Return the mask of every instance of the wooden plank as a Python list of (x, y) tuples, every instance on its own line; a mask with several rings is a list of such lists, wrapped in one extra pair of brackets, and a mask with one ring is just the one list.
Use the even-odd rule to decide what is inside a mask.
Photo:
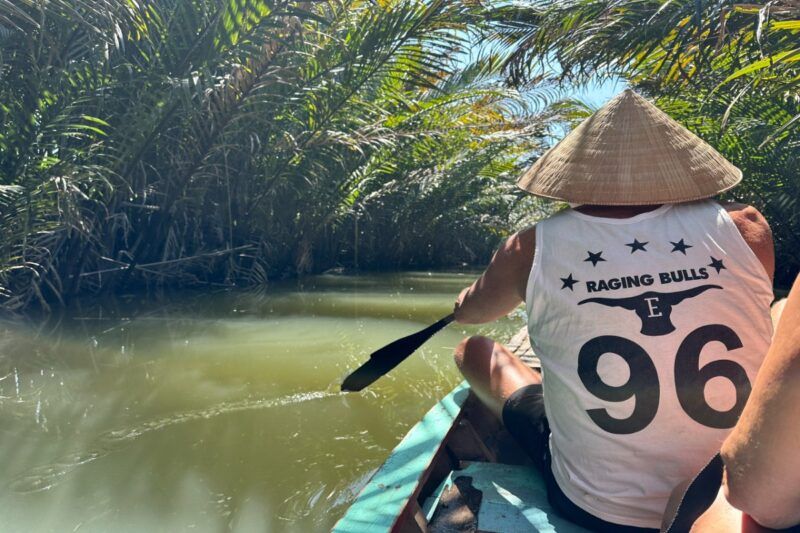
[(406, 516), (405, 519), (400, 521), (396, 529), (397, 533), (425, 533), (428, 528), (427, 520), (423, 512), (418, 503), (414, 500), (412, 500), (404, 512)]
[(425, 501), (422, 507), (422, 511), (425, 516), (427, 521), (430, 521), (437, 507), (442, 495), (452, 484), (452, 472), (445, 477), (431, 495)]
[(361, 491), (344, 516), (334, 527), (333, 531), (342, 533), (375, 532), (393, 531), (411, 503), (415, 504), (420, 489), (425, 480), (425, 476), (460, 416), (469, 391), (467, 383), (463, 382), (430, 410), (411, 430), (392, 452), (388, 459)]
[(455, 429), (452, 438), (448, 441), (448, 446), (453, 452), (455, 456), (462, 460), (486, 460), (490, 462), (496, 462), (497, 458), (494, 452), (487, 447), (470, 422), (467, 418), (462, 418)]
[(442, 494), (428, 528), (428, 533), (475, 533), (478, 527), (477, 517), (481, 504), (482, 494), (472, 486), (470, 477), (459, 477)]
[(540, 475), (532, 467), (506, 465), (498, 463), (472, 463), (462, 470), (451, 474), (455, 483), (461, 476), (471, 478), (472, 486), (482, 492), (482, 501), (478, 515), (478, 531), (489, 533), (501, 533), (515, 531), (532, 531), (566, 533), (590, 533), (586, 530), (555, 514), (548, 502), (545, 484)]
[(541, 363), (538, 357), (535, 353), (531, 345), (527, 327), (523, 327), (509, 340), (506, 346), (513, 353), (523, 361), (526, 365), (535, 370), (539, 370), (541, 367)]

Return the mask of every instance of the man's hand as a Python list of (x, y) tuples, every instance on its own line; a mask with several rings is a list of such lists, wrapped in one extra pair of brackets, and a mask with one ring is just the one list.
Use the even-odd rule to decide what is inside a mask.
[(456, 322), (460, 321), (459, 320), (461, 305), (466, 296), (470, 289), (470, 287), (465, 287), (467, 288), (462, 289), (454, 304), (453, 313), (454, 313)]

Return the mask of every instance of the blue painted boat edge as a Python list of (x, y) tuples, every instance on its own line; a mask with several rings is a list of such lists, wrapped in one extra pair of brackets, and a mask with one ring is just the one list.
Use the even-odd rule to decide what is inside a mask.
[(416, 499), (431, 465), (455, 426), (469, 393), (469, 387), (465, 381), (434, 405), (428, 412), (409, 432), (391, 453), (387, 459), (361, 491), (346, 513), (334, 526), (333, 531), (339, 533), (371, 533), (392, 530), (407, 510), (409, 503)]

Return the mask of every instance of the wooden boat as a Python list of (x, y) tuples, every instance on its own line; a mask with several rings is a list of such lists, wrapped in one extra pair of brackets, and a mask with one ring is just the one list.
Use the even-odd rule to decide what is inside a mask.
[[(527, 457), (498, 421), (477, 399), (464, 381), (441, 400), (409, 432), (361, 491), (344, 516), (334, 527), (334, 531), (343, 533), (406, 532), (446, 532), (469, 531), (494, 532), (522, 532), (531, 531), (574, 533), (588, 531), (554, 514), (547, 501), (544, 483)], [(523, 329), (509, 341), (509, 348), (531, 367), (538, 368), (538, 361), (530, 347), (527, 332)]]

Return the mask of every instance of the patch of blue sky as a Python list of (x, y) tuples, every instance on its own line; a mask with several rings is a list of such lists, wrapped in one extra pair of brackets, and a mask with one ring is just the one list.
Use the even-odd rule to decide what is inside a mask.
[[(598, 77), (580, 85), (574, 85), (564, 84), (555, 88), (552, 81), (546, 82), (539, 86), (533, 85), (524, 89), (522, 94), (531, 112), (541, 111), (548, 105), (563, 99), (575, 99), (587, 105), (590, 109), (595, 110), (601, 107), (609, 100), (627, 87), (627, 81), (618, 77)], [(456, 64), (466, 66), (490, 55), (494, 55), (502, 60), (509, 51), (507, 47), (497, 41), (491, 40), (482, 40), (476, 35), (472, 35), (466, 38), (474, 42), (455, 58)], [(545, 74), (548, 79), (553, 80), (561, 74), (560, 66), (556, 60), (550, 58), (535, 67), (533, 74)], [(565, 124), (554, 127), (548, 140), (549, 144), (556, 144), (569, 130)], [(499, 78), (493, 81), (501, 82)]]
[(600, 107), (613, 97), (624, 90), (627, 86), (626, 81), (617, 77), (607, 79), (599, 80), (582, 87), (573, 87), (568, 89), (568, 96), (581, 101), (596, 109)]

